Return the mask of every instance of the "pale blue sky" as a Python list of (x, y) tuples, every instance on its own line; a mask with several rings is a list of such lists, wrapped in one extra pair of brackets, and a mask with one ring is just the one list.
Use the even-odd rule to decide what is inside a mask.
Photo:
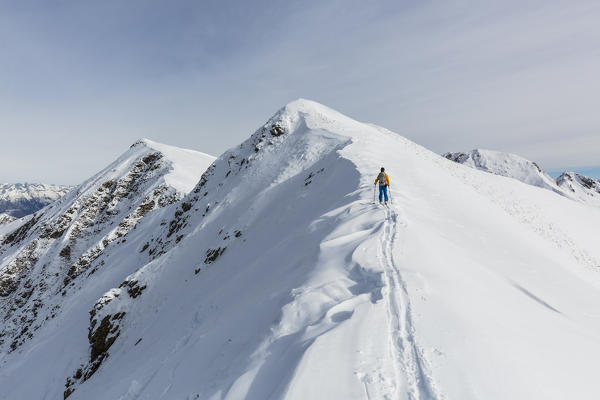
[(516, 153), (533, 160), (549, 170), (600, 165), (600, 115), (598, 111), (600, 87), (600, 3), (595, 1), (388, 1), (366, 2), (361, 0), (317, 1), (112, 1), (0, 1), (0, 182), (34, 181), (75, 185), (99, 170), (141, 137), (217, 155), (246, 138), (281, 106), (299, 96), (318, 101), (360, 120), (385, 126), (437, 152), (468, 150), (476, 147)]

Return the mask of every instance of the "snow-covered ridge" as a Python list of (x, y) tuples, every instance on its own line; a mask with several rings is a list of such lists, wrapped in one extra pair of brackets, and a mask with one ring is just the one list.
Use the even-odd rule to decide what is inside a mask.
[[(153, 211), (166, 207), (182, 198), (191, 189), (202, 173), (215, 158), (205, 154), (155, 143), (144, 139), (136, 143), (126, 152), (102, 171), (47, 207), (37, 212), (16, 229), (0, 235), (0, 317), (2, 323), (2, 334), (0, 338), (0, 357), (17, 349), (34, 335), (46, 322), (60, 314), (68, 298), (76, 298), (83, 288), (95, 285), (86, 278), (105, 266), (107, 254), (116, 248), (127, 249), (126, 240), (135, 241), (136, 235), (145, 234), (134, 230), (144, 219), (153, 215)], [(119, 277), (124, 271), (114, 271), (107, 265), (108, 277), (113, 272)], [(136, 263), (130, 259), (129, 268), (134, 268)]]
[(538, 164), (515, 154), (481, 149), (476, 149), (466, 153), (462, 152), (446, 153), (442, 156), (455, 162), (480, 170), (494, 174), (518, 180), (524, 183), (546, 189), (571, 199), (592, 205), (600, 206), (600, 183), (594, 179), (570, 172), (565, 172), (556, 180), (540, 168)]
[[(170, 204), (152, 209), (125, 234), (109, 243), (97, 259), (67, 280), (64, 297), (62, 283), (48, 293), (38, 314), (47, 315), (49, 296), (60, 308), (33, 336), (2, 357), (0, 384), (8, 398), (130, 399), (157, 398), (222, 400), (307, 399), (529, 399), (594, 398), (596, 391), (594, 360), (600, 357), (599, 322), (595, 311), (600, 300), (599, 253), (596, 236), (600, 211), (528, 185), (451, 162), (383, 128), (355, 121), (319, 104), (300, 99), (285, 106), (241, 144), (215, 159), (188, 195)], [(374, 178), (382, 165), (390, 175), (392, 204), (387, 208), (373, 203)], [(20, 306), (23, 297), (13, 296), (4, 307)], [(20, 313), (0, 320), (3, 331)], [(145, 190), (133, 190), (130, 201), (144, 197)], [(37, 386), (17, 378), (35, 374)], [(102, 186), (102, 180), (91, 180), (80, 188)], [(140, 162), (136, 155), (122, 174)], [(152, 159), (140, 166), (153, 172)], [(42, 267), (28, 276), (46, 273)]]
[(66, 194), (73, 187), (67, 186), (32, 183), (18, 183), (14, 184), (0, 183), (0, 213), (4, 213), (17, 218), (32, 214), (42, 208), (55, 201)]
[(461, 152), (455, 153), (447, 153), (443, 154), (444, 157), (451, 160), (471, 167), (498, 175), (512, 178), (531, 185), (553, 190), (557, 189), (557, 185), (553, 178), (542, 170), (537, 163), (514, 154), (488, 150), (476, 149), (466, 153)]

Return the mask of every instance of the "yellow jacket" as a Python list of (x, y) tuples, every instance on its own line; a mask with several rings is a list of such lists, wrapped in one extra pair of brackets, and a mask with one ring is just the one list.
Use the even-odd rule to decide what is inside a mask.
[[(385, 183), (388, 187), (390, 184), (389, 178), (387, 174), (385, 174)], [(375, 180), (375, 184), (377, 184), (379, 180), (379, 174)]]

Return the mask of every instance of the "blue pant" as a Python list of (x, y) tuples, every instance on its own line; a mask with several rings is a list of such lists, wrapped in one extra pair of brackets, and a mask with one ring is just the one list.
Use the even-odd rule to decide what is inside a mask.
[(382, 200), (382, 198), (384, 195), (386, 203), (388, 201), (387, 186), (388, 185), (380, 185), (379, 188), (379, 202), (383, 201)]

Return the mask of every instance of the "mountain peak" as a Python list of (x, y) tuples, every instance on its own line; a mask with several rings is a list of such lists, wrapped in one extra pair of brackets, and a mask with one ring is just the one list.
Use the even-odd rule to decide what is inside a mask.
[(194, 150), (182, 148), (157, 142), (146, 138), (141, 138), (131, 145), (128, 151), (123, 154), (112, 164), (106, 169), (115, 169), (115, 165), (126, 165), (141, 157), (150, 155), (158, 152), (170, 165), (171, 172), (165, 175), (164, 178), (168, 185), (174, 187), (177, 191), (185, 194), (192, 190), (197, 182), (199, 176), (206, 168), (211, 163), (215, 160), (214, 156)]
[(302, 111), (306, 112), (315, 111), (326, 109), (333, 111), (335, 110), (330, 109), (322, 104), (312, 100), (302, 98), (298, 98), (287, 103), (282, 109), (286, 110), (289, 112), (293, 112)]
[[(313, 127), (324, 124), (327, 125), (335, 124), (337, 128), (342, 128), (341, 131), (352, 130), (351, 126), (365, 125), (333, 109), (315, 101), (301, 98), (299, 98), (288, 103), (276, 112), (265, 125), (277, 125), (285, 128), (289, 131), (295, 131), (298, 124), (301, 122), (308, 126)], [(343, 129), (344, 126), (351, 129)]]
[(182, 151), (193, 151), (195, 150), (186, 149), (175, 146), (162, 143), (146, 138), (140, 138), (129, 147), (131, 148), (148, 148), (154, 150), (160, 151), (161, 152), (173, 150)]
[[(594, 209), (511, 179), (494, 176), (455, 164), (398, 135), (372, 125), (360, 123), (315, 102), (300, 99), (286, 105), (247, 139), (212, 162), (195, 188), (185, 196), (174, 196), (163, 180), (190, 150), (168, 148), (143, 140), (86, 185), (78, 187), (50, 212), (44, 209), (0, 242), (0, 322), (0, 385), (6, 398), (43, 398), (99, 399), (161, 396), (180, 399), (277, 399), (384, 398), (580, 398), (596, 391), (593, 361), (600, 356), (600, 345), (590, 333), (600, 331), (594, 312), (599, 301), (597, 228), (600, 216)], [(391, 180), (389, 205), (376, 204), (374, 178), (383, 164)], [(486, 166), (509, 164), (518, 159), (477, 151), (473, 157), (486, 158)], [(564, 366), (571, 358), (588, 362), (571, 363), (573, 373), (564, 374)], [(522, 163), (532, 175), (540, 173), (533, 163)], [(496, 376), (515, 384), (497, 385)], [(35, 375), (36, 385), (19, 377)]]

